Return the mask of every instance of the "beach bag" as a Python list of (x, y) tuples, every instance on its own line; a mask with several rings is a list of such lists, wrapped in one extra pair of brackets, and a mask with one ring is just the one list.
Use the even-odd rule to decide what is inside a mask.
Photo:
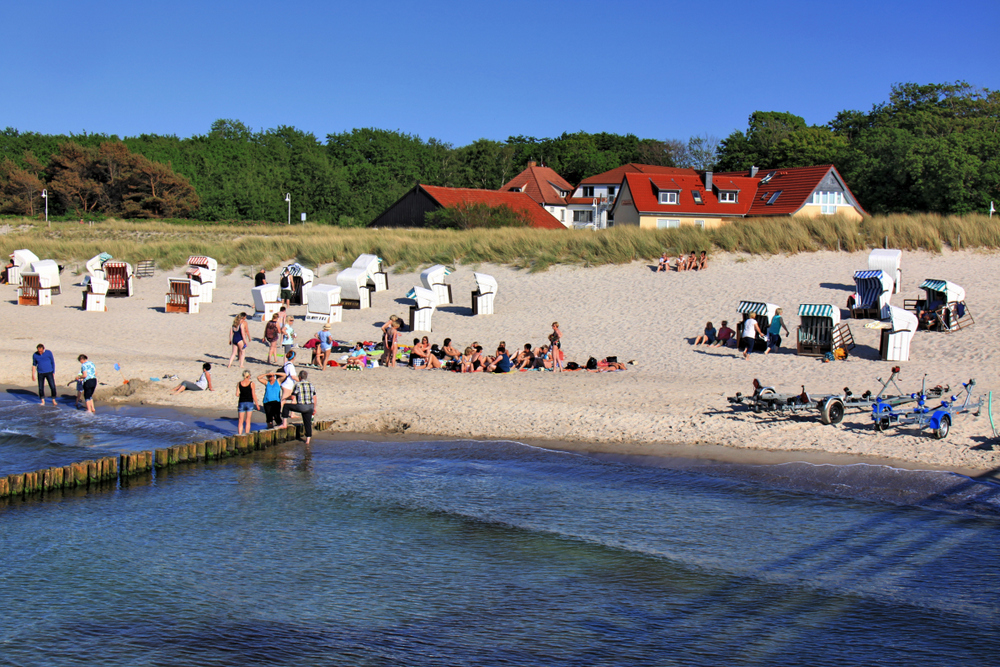
[(846, 360), (848, 356), (848, 353), (846, 349), (841, 347), (834, 350), (833, 355), (836, 360)]
[(587, 360), (586, 366), (586, 370), (597, 370), (598, 364), (596, 358), (592, 357)]
[(568, 362), (566, 365), (566, 370), (577, 370), (581, 367), (575, 362)]
[(618, 361), (617, 356), (610, 356), (606, 358), (606, 362), (611, 363), (617, 363)]

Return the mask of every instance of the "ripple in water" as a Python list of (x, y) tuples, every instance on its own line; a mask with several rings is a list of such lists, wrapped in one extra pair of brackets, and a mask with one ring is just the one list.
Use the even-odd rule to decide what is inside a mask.
[[(748, 471), (656, 468), (533, 449), (514, 443), (317, 443), (310, 448), (295, 445), (213, 465), (174, 470), (148, 483), (53, 503), (22, 503), (1, 509), (0, 594), (8, 602), (0, 632), (0, 655), (14, 664), (68, 664), (84, 660), (127, 664), (490, 664), (615, 665), (988, 664), (999, 636), (996, 562), (1000, 554), (997, 517), (929, 510), (918, 502), (895, 505), (776, 487), (800, 475), (784, 466), (752, 467)], [(820, 471), (827, 487), (854, 486), (873, 471)], [(946, 491), (930, 483), (924, 492), (946, 498)]]

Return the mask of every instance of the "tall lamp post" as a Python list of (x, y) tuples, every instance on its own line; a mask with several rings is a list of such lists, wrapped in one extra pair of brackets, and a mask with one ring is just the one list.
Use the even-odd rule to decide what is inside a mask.
[(50, 226), (48, 215), (48, 200), (47, 189), (43, 189), (41, 196), (45, 201), (45, 219), (46, 223)]
[(285, 200), (287, 202), (288, 206), (288, 219), (287, 223), (290, 227), (290, 216), (291, 202), (291, 198), (290, 193), (286, 193)]

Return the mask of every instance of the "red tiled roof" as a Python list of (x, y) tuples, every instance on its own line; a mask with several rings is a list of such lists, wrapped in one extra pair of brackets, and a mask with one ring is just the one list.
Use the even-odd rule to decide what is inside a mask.
[(524, 212), (534, 228), (563, 230), (567, 228), (524, 192), (516, 192), (475, 189), (440, 187), (420, 184), (418, 187), (422, 189), (435, 201), (444, 208), (452, 208), (464, 204), (484, 204), (491, 207), (506, 205), (515, 210)]
[[(713, 178), (713, 190), (706, 190), (703, 177), (696, 173), (671, 175), (636, 173), (628, 173), (624, 176), (636, 210), (642, 213), (658, 213), (690, 216), (697, 215), (730, 215), (739, 216), (746, 215), (752, 206), (757, 185), (757, 179), (743, 176), (718, 176)], [(656, 190), (673, 191), (680, 191), (678, 204), (660, 204)], [(734, 203), (720, 203), (716, 195), (716, 190), (731, 191), (738, 191), (738, 201)], [(701, 194), (702, 204), (696, 204), (692, 192), (696, 190)]]
[(617, 185), (621, 183), (625, 175), (631, 173), (686, 175), (694, 176), (698, 173), (694, 169), (669, 167), (629, 163), (606, 172), (589, 177), (581, 181), (580, 185), (601, 184)]
[[(851, 200), (857, 201), (833, 165), (819, 165), (775, 170), (760, 169), (753, 178), (757, 183), (757, 192), (747, 216), (777, 216), (793, 214), (808, 203), (813, 192), (832, 169), (850, 195)], [(749, 171), (714, 174), (716, 179), (734, 177), (749, 179)], [(767, 201), (779, 190), (780, 194), (773, 204), (768, 205)], [(760, 182), (773, 172), (772, 177), (765, 183)], [(857, 204), (858, 209), (863, 215), (868, 214)]]
[(517, 187), (539, 204), (564, 205), (566, 200), (559, 194), (559, 190), (572, 194), (573, 187), (551, 168), (530, 164), (527, 168), (500, 188), (503, 191), (510, 191), (511, 187)]

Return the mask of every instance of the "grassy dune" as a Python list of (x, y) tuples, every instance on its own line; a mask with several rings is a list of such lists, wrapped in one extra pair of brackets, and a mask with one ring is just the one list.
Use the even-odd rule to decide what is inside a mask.
[(151, 258), (164, 270), (184, 264), (190, 254), (205, 254), (228, 266), (263, 266), (269, 270), (293, 258), (310, 267), (328, 263), (349, 264), (361, 253), (374, 253), (401, 270), (435, 263), (454, 264), (498, 263), (541, 271), (553, 264), (601, 265), (655, 259), (665, 250), (675, 254), (692, 250), (720, 250), (758, 254), (794, 253), (837, 249), (852, 251), (881, 246), (911, 250), (941, 251), (942, 247), (1000, 249), (1000, 215), (992, 220), (982, 215), (950, 216), (928, 214), (878, 216), (854, 222), (836, 217), (816, 219), (745, 219), (708, 232), (692, 227), (668, 230), (643, 230), (626, 226), (599, 232), (520, 229), (458, 231), (452, 230), (375, 230), (317, 225), (287, 225), (260, 223), (225, 224), (106, 220), (92, 226), (69, 222), (53, 222), (51, 228), (36, 219), (10, 219), (0, 226), (0, 247), (5, 256), (17, 248), (29, 248), (41, 258), (54, 258), (61, 262), (83, 261), (103, 251), (131, 262)]

